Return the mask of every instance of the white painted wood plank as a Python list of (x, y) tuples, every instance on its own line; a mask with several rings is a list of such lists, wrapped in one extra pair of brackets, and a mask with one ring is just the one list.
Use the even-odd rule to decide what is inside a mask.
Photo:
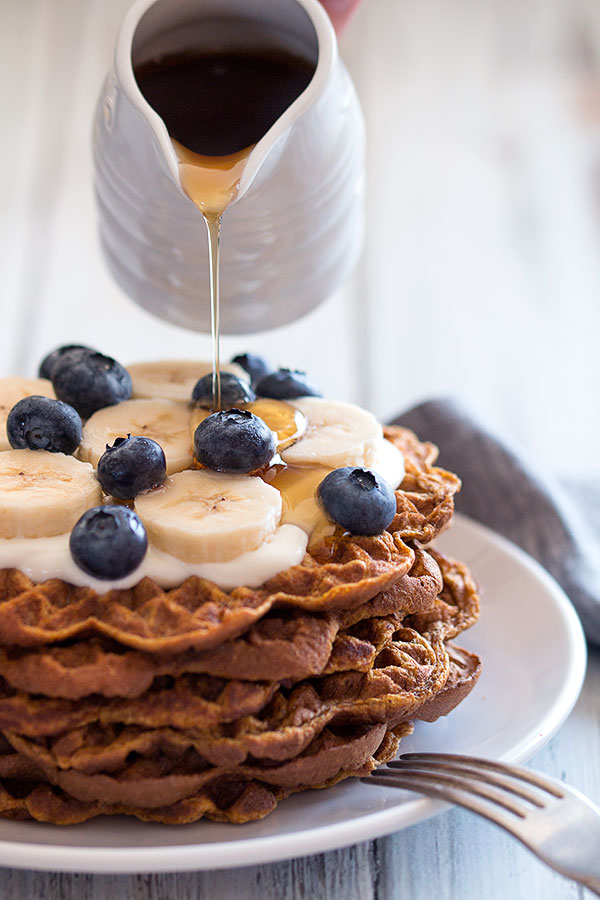
[[(3, 4), (0, 10), (0, 55), (3, 77), (0, 81), (0, 109), (3, 119), (2, 140), (0, 144), (0, 194), (2, 205), (0, 220), (0, 271), (2, 287), (0, 305), (3, 326), (0, 330), (0, 355), (3, 370), (14, 371), (16, 359), (14, 349), (20, 311), (20, 282), (24, 264), (23, 253), (24, 234), (28, 227), (27, 192), (31, 169), (38, 151), (34, 138), (37, 133), (35, 110), (40, 77), (38, 60), (44, 29), (40, 14), (41, 3)], [(23, 52), (24, 44), (28, 45), (28, 53)]]
[[(371, 231), (362, 272), (362, 292), (369, 307), (369, 403), (381, 416), (389, 416), (400, 407), (433, 394), (459, 393), (552, 467), (568, 468), (559, 434), (565, 415), (577, 427), (581, 466), (599, 471), (598, 391), (600, 372), (597, 338), (600, 328), (600, 260), (598, 236), (597, 163), (600, 133), (597, 29), (589, 27), (594, 9), (588, 2), (468, 2), (371, 0), (360, 10), (352, 59), (358, 60), (359, 86), (366, 113), (370, 148), (368, 220)], [(595, 112), (583, 111), (591, 94)]]

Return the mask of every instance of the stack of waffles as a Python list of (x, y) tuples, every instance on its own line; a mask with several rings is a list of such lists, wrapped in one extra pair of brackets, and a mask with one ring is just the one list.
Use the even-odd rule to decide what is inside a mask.
[(196, 576), (167, 591), (148, 578), (131, 588), (99, 592), (55, 579), (37, 585), (16, 569), (0, 569), (0, 816), (64, 824), (77, 823), (101, 814), (129, 814), (148, 821), (183, 823), (203, 818), (238, 824), (266, 816), (288, 795), (310, 788), (325, 788), (351, 776), (363, 775), (393, 757), (415, 718), (431, 721), (447, 713), (467, 695), (479, 675), (479, 659), (451, 642), (476, 620), (479, 608), (476, 584), (465, 566), (440, 554), (432, 543), (451, 520), (458, 478), (435, 466), (436, 449), (402, 428), (389, 428), (385, 436), (404, 453), (406, 474), (396, 494), (397, 515), (384, 533), (366, 538), (345, 533), (311, 543), (301, 563), (279, 573), (258, 588), (239, 587), (227, 592)]

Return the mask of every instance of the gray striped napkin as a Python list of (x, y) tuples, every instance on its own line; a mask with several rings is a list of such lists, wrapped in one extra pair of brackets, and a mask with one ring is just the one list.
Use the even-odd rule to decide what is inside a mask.
[(403, 425), (415, 431), (419, 437), (437, 444), (440, 449), (439, 465), (460, 475), (464, 485), (457, 499), (456, 509), (500, 533), (519, 546), (542, 564), (563, 588), (577, 609), (589, 641), (600, 645), (600, 483), (554, 480), (509, 447), (476, 419), (457, 401), (442, 398), (418, 405), (395, 419), (393, 424)]

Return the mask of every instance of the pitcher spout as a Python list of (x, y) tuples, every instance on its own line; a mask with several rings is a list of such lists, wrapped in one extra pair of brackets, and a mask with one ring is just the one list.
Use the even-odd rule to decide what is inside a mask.
[[(241, 200), (260, 173), (262, 180), (272, 171), (287, 141), (290, 131), (323, 93), (337, 59), (337, 46), (331, 23), (321, 4), (313, 0), (254, 0), (251, 6), (243, 0), (139, 0), (128, 12), (119, 36), (115, 56), (116, 77), (130, 104), (144, 120), (155, 146), (160, 152), (167, 172), (182, 192), (179, 146), (205, 156), (225, 157), (246, 149), (245, 163), (232, 203)], [(218, 151), (218, 134), (211, 133), (209, 116), (205, 135), (194, 134), (198, 146), (192, 146), (176, 130), (185, 130), (178, 118), (178, 110), (164, 112), (152, 93), (152, 71), (166, 59), (217, 58), (217, 54), (275, 56), (284, 54), (305, 69), (299, 82), (299, 93), (280, 110), (273, 99), (273, 119), (264, 121), (262, 131), (246, 132), (251, 143), (244, 147), (233, 144), (224, 151)], [(278, 81), (276, 76), (269, 82), (267, 78), (262, 87), (265, 95), (276, 92)], [(249, 85), (247, 97), (240, 96), (239, 103), (256, 104), (253, 85)], [(235, 138), (243, 142), (244, 130)]]

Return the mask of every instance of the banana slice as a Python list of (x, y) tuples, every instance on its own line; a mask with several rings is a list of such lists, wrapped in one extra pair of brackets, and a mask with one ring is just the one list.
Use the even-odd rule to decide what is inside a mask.
[(15, 404), (27, 396), (38, 395), (55, 399), (55, 393), (51, 381), (44, 379), (14, 377), (0, 378), (0, 451), (10, 450), (11, 446), (8, 440), (6, 432), (6, 423), (8, 415)]
[(286, 464), (295, 466), (312, 465), (334, 468), (351, 465), (368, 465), (368, 461), (383, 439), (382, 427), (371, 413), (353, 404), (313, 397), (307, 397), (292, 401), (293, 405), (303, 413), (307, 420), (307, 427), (303, 436), (289, 447), (281, 452), (281, 456)]
[[(207, 361), (191, 360), (168, 360), (164, 361), (135, 363), (126, 367), (131, 376), (133, 384), (132, 397), (138, 399), (164, 399), (182, 402), (190, 402), (193, 388), (199, 379), (212, 371), (212, 363)], [(221, 371), (230, 372), (245, 381), (249, 381), (250, 377), (242, 367), (232, 363), (221, 366)]]
[(83, 430), (83, 438), (78, 451), (79, 458), (96, 466), (108, 443), (112, 445), (117, 437), (124, 437), (128, 434), (149, 437), (161, 446), (165, 454), (168, 474), (180, 471), (192, 465), (193, 457), (189, 431), (189, 409), (185, 404), (164, 400), (152, 400), (140, 399), (126, 401), (97, 411), (87, 421)]
[[(275, 435), (276, 444), (278, 452), (289, 446), (303, 434), (306, 428), (306, 419), (300, 411), (290, 404), (286, 402), (268, 398), (262, 398), (243, 406), (263, 420)], [(205, 418), (211, 414), (211, 410), (202, 408), (195, 408), (191, 411), (190, 422), (192, 441), (197, 427)]]
[(278, 491), (257, 477), (242, 475), (225, 475), (204, 470), (189, 470), (172, 475), (163, 487), (138, 496), (135, 502), (135, 509), (145, 526), (151, 543), (159, 549), (188, 562), (224, 562), (256, 548), (275, 532), (281, 516), (281, 497)]
[(48, 537), (68, 532), (87, 509), (101, 503), (102, 493), (92, 466), (67, 455), (40, 450), (11, 450), (0, 454), (0, 538), (8, 539), (17, 537), (28, 538)]

